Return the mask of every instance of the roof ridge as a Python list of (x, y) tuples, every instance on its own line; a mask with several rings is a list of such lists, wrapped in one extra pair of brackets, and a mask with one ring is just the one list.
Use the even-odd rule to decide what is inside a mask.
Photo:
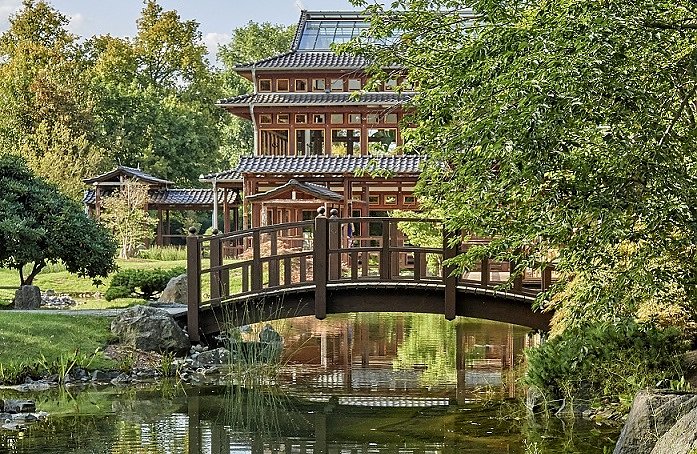
[(239, 64), (234, 66), (234, 69), (240, 69), (251, 68), (259, 64), (267, 62), (280, 57), (284, 57), (292, 54), (297, 51), (292, 50), (284, 52), (268, 57), (259, 60), (246, 63)]

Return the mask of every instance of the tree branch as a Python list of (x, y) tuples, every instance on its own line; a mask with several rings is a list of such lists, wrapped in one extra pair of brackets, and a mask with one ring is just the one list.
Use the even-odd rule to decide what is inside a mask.
[(671, 122), (666, 129), (658, 144), (659, 148), (661, 146), (666, 138), (671, 132), (681, 115), (683, 111), (687, 105), (690, 99), (692, 99), (697, 91), (697, 88), (695, 88), (683, 99)]

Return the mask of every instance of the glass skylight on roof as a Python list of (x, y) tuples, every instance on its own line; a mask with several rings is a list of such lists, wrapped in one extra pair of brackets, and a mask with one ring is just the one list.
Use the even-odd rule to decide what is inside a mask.
[(318, 51), (329, 51), (332, 43), (344, 43), (359, 35), (364, 30), (368, 28), (368, 24), (364, 21), (348, 20), (308, 20), (305, 24), (301, 37), (298, 50)]

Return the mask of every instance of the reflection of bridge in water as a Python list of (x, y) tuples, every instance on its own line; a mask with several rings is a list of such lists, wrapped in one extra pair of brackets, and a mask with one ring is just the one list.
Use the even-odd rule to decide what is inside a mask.
[[(461, 316), (500, 321), (546, 330), (552, 314), (532, 310), (532, 305), (539, 292), (548, 289), (554, 276), (551, 268), (528, 270), (509, 282), (515, 264), (484, 259), (474, 270), (457, 276), (452, 266), (443, 266), (443, 261), (454, 257), (478, 243), (474, 241), (461, 242), (458, 236), (443, 230), (441, 221), (425, 219), (369, 218), (326, 218), (322, 208), (316, 220), (262, 227), (249, 230), (205, 237), (190, 235), (187, 240), (188, 307), (187, 321), (190, 338), (195, 342), (220, 331), (224, 323), (237, 325), (275, 319), (312, 315), (322, 320), (328, 313), (368, 312), (443, 313), (448, 320)], [(440, 246), (418, 246), (410, 243), (404, 232), (404, 223), (418, 223), (434, 232), (443, 231)], [(227, 255), (240, 253), (237, 260), (226, 260)]]
[[(276, 379), (283, 387), (270, 389), (264, 387), (231, 390), (224, 387), (187, 389), (187, 401), (178, 401), (179, 407), (169, 420), (174, 432), (182, 436), (181, 443), (191, 453), (363, 453), (377, 454), (458, 452), (462, 445), (453, 442), (477, 443), (476, 439), (495, 426), (493, 435), (480, 439), (485, 452), (507, 452), (509, 422), (494, 421), (499, 405), (488, 414), (482, 401), (512, 394), (510, 371), (522, 353), (534, 340), (525, 329), (509, 325), (463, 319), (450, 323), (441, 318), (416, 314), (353, 314), (331, 317), (321, 322), (311, 317), (276, 322), (285, 339), (281, 372)], [(419, 380), (428, 371), (439, 366), (436, 362), (448, 364), (443, 376), (454, 377), (444, 386)], [(483, 374), (492, 379), (493, 390), (483, 399), (478, 381)], [(438, 361), (424, 361), (423, 352), (434, 353)], [(484, 428), (472, 425), (470, 421), (478, 421)]]

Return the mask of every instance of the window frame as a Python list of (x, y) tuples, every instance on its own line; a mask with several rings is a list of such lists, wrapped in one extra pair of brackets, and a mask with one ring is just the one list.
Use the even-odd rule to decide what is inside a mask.
[[(294, 132), (294, 137), (293, 150), (296, 156), (305, 156), (326, 155), (326, 130), (323, 128), (296, 128)], [(317, 131), (321, 132), (322, 136), (322, 147), (321, 154), (309, 154), (305, 153), (299, 154), (298, 151), (298, 136), (297, 138), (298, 133), (304, 131)]]
[[(326, 78), (313, 78), (312, 81), (312, 91), (315, 92), (324, 92), (326, 89)], [(320, 80), (322, 84), (321, 88), (317, 87), (317, 82), (320, 82)]]
[[(272, 92), (273, 86), (273, 80), (270, 78), (266, 78), (262, 79), (258, 79), (258, 91), (262, 93), (268, 93)], [(265, 84), (268, 83), (268, 89), (263, 89), (263, 84)]]
[[(297, 92), (307, 92), (308, 90), (307, 79), (295, 79), (294, 84), (294, 91)], [(300, 82), (304, 84), (304, 89), (299, 89), (298, 87), (298, 83)]]
[[(330, 91), (333, 92), (341, 92), (345, 91), (344, 88), (345, 84), (343, 78), (330, 78)], [(340, 83), (340, 88), (339, 86)]]

